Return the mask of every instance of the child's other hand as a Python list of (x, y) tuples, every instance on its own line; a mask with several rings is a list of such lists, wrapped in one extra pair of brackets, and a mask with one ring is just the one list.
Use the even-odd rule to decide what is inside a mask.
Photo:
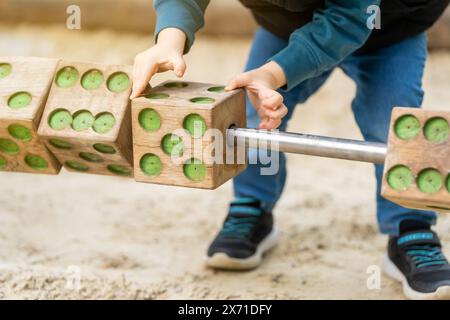
[(284, 74), (279, 66), (268, 65), (275, 62), (270, 62), (263, 67), (240, 74), (231, 79), (226, 88), (226, 90), (233, 90), (239, 88), (245, 87), (247, 91), (250, 101), (256, 110), (261, 120), (258, 129), (267, 129), (269, 130), (278, 128), (282, 124), (282, 119), (288, 112), (288, 108), (284, 105), (282, 95), (276, 91), (276, 88), (283, 86), (285, 81)]
[(173, 70), (178, 78), (184, 75), (186, 69), (186, 65), (183, 58), (183, 52), (186, 39), (185, 35), (181, 30), (173, 28), (168, 28), (161, 31), (159, 35), (157, 44), (151, 48), (137, 55), (135, 59), (133, 74), (133, 87), (130, 99), (136, 98), (138, 96), (144, 91), (152, 77), (157, 73)]

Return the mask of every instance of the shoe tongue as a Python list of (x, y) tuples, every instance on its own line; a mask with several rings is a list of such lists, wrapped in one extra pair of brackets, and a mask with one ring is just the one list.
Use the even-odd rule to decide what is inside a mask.
[(242, 205), (247, 206), (258, 207), (259, 209), (260, 205), (260, 201), (254, 198), (248, 197), (237, 197), (239, 198), (235, 198), (231, 203), (231, 206), (238, 205), (236, 206)]
[(259, 200), (249, 197), (240, 197), (233, 200), (230, 205), (229, 214), (236, 217), (247, 217), (252, 216), (257, 217), (262, 215), (263, 211), (261, 208)]
[(437, 235), (432, 231), (428, 229), (424, 229), (422, 230), (418, 230), (410, 232), (403, 233), (397, 240), (397, 245), (400, 247), (406, 247), (412, 245), (432, 245), (441, 246), (440, 241)]
[(230, 207), (229, 214), (233, 216), (253, 216), (257, 217), (261, 215), (262, 215), (263, 212), (261, 208), (254, 207), (250, 206), (240, 205), (233, 205), (231, 206)]

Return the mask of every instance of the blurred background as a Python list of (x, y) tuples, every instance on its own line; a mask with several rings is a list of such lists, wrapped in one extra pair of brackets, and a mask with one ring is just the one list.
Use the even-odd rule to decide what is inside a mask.
[[(375, 216), (373, 167), (367, 164), (290, 155), (288, 183), (285, 193), (275, 211), (281, 242), (259, 269), (243, 273), (213, 271), (204, 268), (203, 259), (207, 246), (222, 222), (231, 194), (231, 182), (214, 191), (208, 191), (142, 184), (126, 179), (61, 172), (60, 176), (52, 177), (0, 172), (0, 298), (142, 298), (146, 299), (187, 298), (265, 299), (284, 298), (376, 299), (381, 298), (401, 299), (400, 285), (383, 276), (381, 284), (383, 290), (368, 290), (366, 284), (368, 266), (380, 266), (386, 238), (378, 234)], [(135, 55), (151, 46), (155, 17), (150, 0), (9, 0), (0, 0), (0, 56), (37, 56), (106, 63), (132, 64)], [(237, 1), (212, 0), (206, 16), (206, 27), (200, 32), (197, 43), (187, 57), (188, 69), (184, 79), (221, 84), (243, 69), (256, 25), (247, 11)], [(289, 131), (362, 139), (354, 120), (350, 108), (356, 86), (337, 69), (322, 89), (304, 105), (298, 107), (289, 125)], [(424, 79), (426, 93), (424, 108), (450, 110), (450, 8), (430, 32), (430, 55)], [(67, 7), (74, 4), (81, 7), (81, 30), (66, 29)], [(450, 218), (443, 215), (437, 226), (446, 247), (445, 252), (450, 255)], [(80, 291), (67, 288), (67, 278), (73, 275), (74, 269), (81, 279)], [(175, 77), (170, 72), (154, 77), (153, 84)]]
[[(122, 32), (134, 32), (149, 33), (153, 31), (155, 19), (155, 15), (152, 11), (152, 0), (131, 0), (127, 1), (115, 0), (80, 0), (76, 1), (66, 0), (2, 0), (3, 5), (0, 17), (3, 21), (15, 23), (19, 21), (23, 22), (43, 24), (64, 24), (66, 19), (61, 13), (69, 6), (75, 4), (81, 7), (83, 11), (83, 28), (106, 28)], [(251, 15), (238, 1), (222, 0), (212, 0), (206, 15), (206, 25), (201, 34), (208, 35), (225, 35), (242, 37), (243, 36), (251, 36), (256, 27)], [(430, 32), (430, 47), (435, 48), (450, 48), (450, 8), (441, 20)]]

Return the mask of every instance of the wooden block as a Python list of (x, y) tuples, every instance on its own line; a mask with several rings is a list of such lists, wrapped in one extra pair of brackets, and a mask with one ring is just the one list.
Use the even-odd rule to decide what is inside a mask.
[(39, 128), (39, 134), (59, 161), (70, 171), (131, 177), (133, 172), (132, 145), (131, 113), (129, 96), (131, 91), (131, 73), (132, 67), (120, 65), (108, 66), (97, 64), (61, 61), (58, 66)]
[(142, 96), (132, 100), (132, 109), (135, 179), (142, 182), (181, 186), (208, 189), (216, 188), (245, 169), (245, 148), (240, 148), (244, 154), (240, 156), (243, 161), (237, 161), (237, 148), (226, 144), (226, 130), (232, 125), (245, 128), (246, 124), (244, 90), (225, 92), (222, 87), (209, 84), (186, 82), (166, 82), (154, 88)]
[(450, 112), (431, 111), (412, 108), (394, 108), (392, 116), (389, 138), (388, 153), (385, 163), (385, 169), (382, 190), (382, 196), (405, 207), (436, 211), (450, 211), (450, 139), (449, 134)]
[(61, 166), (50, 152), (37, 134), (37, 130), (58, 62), (56, 59), (9, 57), (0, 57), (0, 171), (17, 171), (31, 173), (58, 174)]

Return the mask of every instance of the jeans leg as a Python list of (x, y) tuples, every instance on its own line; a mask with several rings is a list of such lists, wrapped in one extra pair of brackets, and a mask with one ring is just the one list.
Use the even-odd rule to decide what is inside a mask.
[[(394, 106), (415, 107), (419, 108), (422, 104), (424, 93), (422, 86), (422, 78), (427, 56), (427, 41), (425, 33), (402, 41), (389, 47), (367, 54), (355, 54), (346, 59), (341, 65), (342, 69), (357, 83), (357, 93), (352, 105), (356, 121), (366, 141), (387, 142), (391, 112)], [(399, 223), (404, 220), (419, 220), (431, 224), (435, 224), (436, 216), (434, 212), (409, 209), (400, 206), (382, 198), (380, 194), (383, 176), (383, 165), (376, 165), (375, 170), (377, 182), (377, 215), (380, 231), (387, 234), (397, 235), (399, 231)]]
[[(265, 153), (265, 151), (259, 151), (255, 149), (249, 149), (248, 154), (249, 164), (247, 169), (239, 175), (233, 179), (234, 193), (236, 197), (252, 197), (260, 201), (263, 208), (268, 211), (272, 211), (283, 191), (286, 179), (286, 158), (284, 153), (274, 152), (269, 153), (270, 158), (273, 161), (269, 164), (262, 164), (258, 156), (258, 152)], [(257, 30), (246, 67), (246, 71), (254, 69), (259, 67), (266, 63), (268, 59), (284, 48), (288, 43), (284, 40), (277, 37), (264, 29)], [(284, 119), (279, 129), (284, 131), (296, 105), (305, 102), (313, 93), (317, 91), (330, 75), (331, 71), (316, 78), (308, 80), (299, 85), (288, 92), (280, 91), (284, 98), (284, 102), (289, 110), (288, 114)], [(247, 97), (247, 126), (250, 128), (256, 128), (259, 123), (259, 118), (255, 110)], [(275, 174), (264, 175), (262, 169), (267, 167), (278, 168)]]

